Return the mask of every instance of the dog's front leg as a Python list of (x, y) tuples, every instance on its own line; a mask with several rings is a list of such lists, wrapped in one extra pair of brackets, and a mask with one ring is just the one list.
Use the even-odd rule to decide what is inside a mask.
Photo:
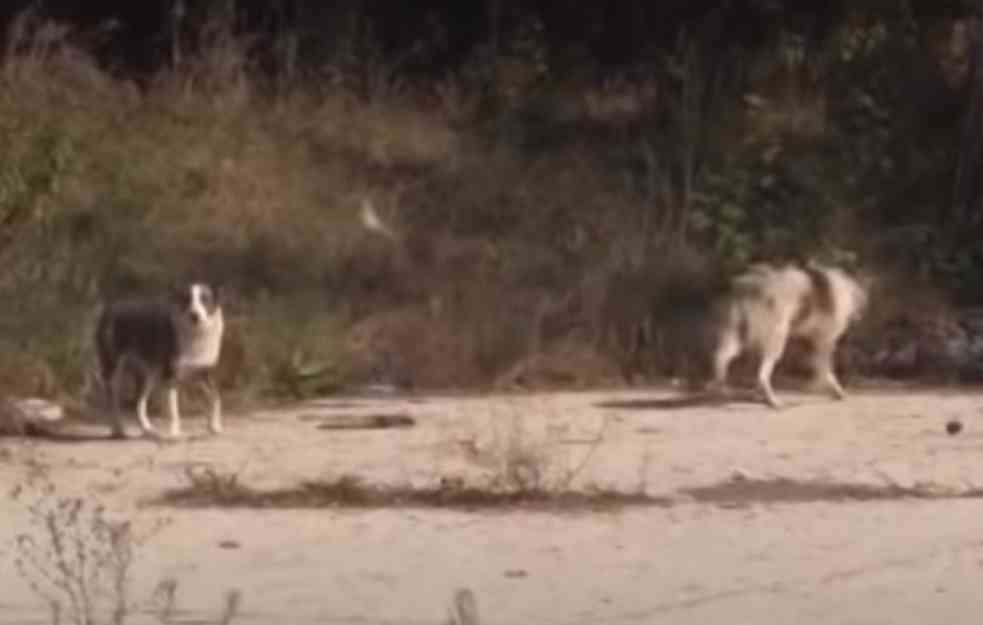
[(213, 434), (218, 434), (223, 431), (222, 416), (222, 406), (220, 394), (216, 383), (211, 373), (206, 373), (201, 382), (202, 386), (210, 397), (212, 405), (211, 410), (209, 426), (210, 430)]
[(833, 362), (836, 343), (823, 343), (815, 346), (813, 366), (816, 386), (821, 387), (830, 392), (835, 399), (842, 400), (846, 398), (846, 393), (835, 374)]
[(179, 406), (178, 388), (176, 382), (171, 382), (168, 386), (167, 393), (169, 422), (170, 420), (169, 431), (169, 437), (176, 439), (182, 437), (181, 420)]

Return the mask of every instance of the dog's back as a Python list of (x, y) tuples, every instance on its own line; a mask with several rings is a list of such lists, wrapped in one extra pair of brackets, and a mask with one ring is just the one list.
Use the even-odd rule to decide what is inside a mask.
[(107, 305), (99, 316), (96, 335), (96, 344), (100, 366), (104, 380), (108, 381), (118, 367), (126, 360), (134, 362), (144, 369), (155, 369), (166, 379), (173, 377), (178, 345), (177, 331), (174, 321), (174, 309), (166, 302), (157, 300), (123, 300)]
[(742, 344), (760, 350), (773, 334), (776, 327), (791, 326), (800, 318), (807, 307), (811, 305), (808, 300), (812, 285), (809, 277), (796, 267), (759, 264), (752, 266), (734, 279), (729, 293), (718, 305), (723, 307), (725, 319), (721, 319), (720, 331), (735, 334), (735, 338)]

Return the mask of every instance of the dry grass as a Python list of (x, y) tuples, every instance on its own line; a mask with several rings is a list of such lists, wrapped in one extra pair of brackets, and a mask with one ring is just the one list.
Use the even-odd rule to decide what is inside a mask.
[(499, 511), (590, 512), (613, 511), (636, 506), (667, 505), (665, 500), (638, 492), (625, 492), (603, 489), (554, 491), (536, 487), (508, 491), (492, 490), (482, 486), (464, 484), (455, 479), (448, 479), (427, 487), (396, 486), (369, 484), (355, 476), (343, 476), (333, 480), (304, 482), (294, 487), (272, 490), (258, 490), (239, 483), (234, 476), (218, 475), (206, 478), (196, 476), (188, 486), (166, 492), (154, 503), (164, 506), (195, 508), (331, 509), (353, 509), (438, 508), (480, 512)]
[(390, 484), (369, 482), (356, 475), (345, 474), (335, 478), (304, 481), (294, 486), (272, 490), (257, 489), (241, 481), (238, 472), (222, 472), (207, 466), (197, 466), (185, 470), (186, 483), (182, 487), (166, 491), (154, 501), (157, 505), (196, 508), (208, 507), (233, 508), (313, 509), (442, 508), (470, 511), (534, 511), (557, 512), (611, 511), (628, 507), (666, 504), (664, 499), (647, 495), (644, 480), (633, 490), (621, 490), (595, 485), (586, 480), (584, 474), (599, 447), (604, 444), (608, 421), (604, 420), (591, 438), (575, 446), (565, 443), (563, 433), (542, 424), (540, 420), (532, 421), (513, 412), (490, 418), (491, 432), (482, 439), (447, 440), (467, 457), (469, 469), (462, 471), (437, 470), (434, 478), (425, 483)]
[[(171, 623), (177, 608), (178, 581), (171, 579), (161, 580), (148, 602), (134, 598), (133, 588), (141, 549), (168, 524), (159, 518), (147, 523), (114, 519), (98, 499), (61, 495), (52, 483), (41, 477), (14, 488), (12, 499), (24, 506), (29, 519), (29, 529), (12, 540), (13, 566), (34, 594), (48, 608), (52, 624), (68, 623), (75, 625), (123, 625), (151, 613), (159, 623)], [(213, 622), (217, 625), (229, 625), (239, 612), (242, 597), (236, 590), (226, 594), (223, 614)]]
[[(545, 171), (528, 172), (518, 188), (506, 191), (477, 171), (490, 162), (481, 147), (469, 146), (440, 109), (418, 109), (399, 100), (363, 102), (343, 93), (319, 96), (297, 93), (269, 100), (234, 82), (167, 76), (143, 90), (103, 74), (63, 36), (5, 61), (4, 91), (19, 96), (0, 100), (5, 143), (4, 210), (26, 212), (5, 252), (10, 268), (0, 287), (19, 307), (2, 316), (0, 338), (32, 337), (10, 350), (38, 364), (17, 367), (4, 379), (8, 386), (45, 394), (79, 387), (87, 353), (86, 317), (99, 299), (123, 292), (158, 288), (182, 276), (205, 275), (231, 288), (230, 350), (225, 383), (255, 391), (322, 392), (345, 382), (346, 363), (336, 363), (331, 379), (297, 385), (311, 370), (332, 368), (348, 326), (362, 320), (379, 327), (387, 314), (415, 337), (433, 337), (433, 345), (419, 349), (423, 363), (409, 355), (404, 371), (419, 371), (418, 385), (449, 386), (490, 379), (522, 354), (523, 285), (530, 270), (555, 283), (561, 262), (552, 251), (533, 252), (535, 242), (507, 241), (508, 249), (497, 249), (490, 231), (473, 237), (474, 249), (491, 250), (490, 283), (475, 283), (463, 237), (450, 233), (464, 223), (515, 221), (534, 196), (517, 203), (508, 194), (544, 194), (532, 178), (551, 176)], [(418, 221), (435, 242), (424, 259), (397, 257), (361, 229), (355, 215), (360, 197), (367, 195)], [(408, 310), (433, 301), (445, 301), (443, 314), (421, 318), (389, 311)], [(503, 176), (518, 175), (521, 166), (516, 155), (491, 158)], [(398, 352), (406, 345), (397, 329), (384, 338)], [(218, 71), (204, 58), (194, 72)], [(460, 360), (445, 363), (445, 356), (456, 354)]]
[[(81, 35), (27, 14), (13, 28), (0, 69), (0, 251), (6, 270), (1, 278), (0, 347), (13, 365), (0, 368), (0, 388), (41, 395), (75, 394), (83, 387), (90, 358), (88, 324), (97, 301), (123, 292), (150, 290), (201, 273), (229, 287), (230, 342), (222, 372), (224, 386), (252, 396), (322, 394), (352, 383), (386, 380), (425, 388), (489, 385), (557, 339), (608, 350), (624, 369), (638, 368), (636, 336), (650, 313), (651, 277), (681, 248), (701, 247), (715, 264), (801, 247), (795, 237), (816, 236), (815, 244), (850, 245), (850, 210), (822, 212), (866, 193), (824, 183), (841, 180), (844, 162), (804, 173), (781, 163), (815, 163), (832, 140), (829, 109), (819, 97), (771, 98), (765, 89), (754, 107), (720, 97), (715, 108), (697, 111), (702, 61), (683, 44), (677, 54), (684, 80), (655, 66), (644, 81), (605, 80), (598, 84), (548, 78), (534, 49), (433, 84), (410, 85), (378, 59), (350, 77), (340, 57), (332, 84), (283, 78), (275, 83), (250, 69), (250, 42), (216, 16), (198, 52), (184, 57), (178, 67), (139, 85), (105, 71), (85, 53)], [(407, 245), (399, 251), (359, 226), (357, 210), (366, 196), (405, 234)], [(821, 197), (814, 221), (791, 219), (779, 211), (750, 219), (760, 202), (787, 187), (798, 193), (787, 203), (802, 207)], [(548, 311), (560, 309), (578, 292), (588, 301), (574, 324), (549, 327)], [(694, 166), (699, 152), (713, 176), (696, 177)], [(641, 363), (648, 375), (665, 366)]]

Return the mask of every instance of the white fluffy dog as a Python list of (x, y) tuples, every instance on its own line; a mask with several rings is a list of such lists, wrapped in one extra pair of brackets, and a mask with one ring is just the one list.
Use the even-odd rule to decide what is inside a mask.
[(813, 370), (818, 384), (840, 399), (845, 398), (845, 392), (834, 371), (833, 359), (838, 342), (851, 324), (860, 317), (867, 305), (867, 288), (841, 269), (810, 262), (807, 266), (756, 264), (734, 279), (727, 294), (714, 304), (711, 316), (713, 387), (724, 391), (730, 363), (743, 352), (751, 350), (760, 357), (757, 374), (757, 383), (768, 404), (776, 408), (782, 407), (771, 385), (772, 374), (790, 338), (804, 339), (811, 344)]

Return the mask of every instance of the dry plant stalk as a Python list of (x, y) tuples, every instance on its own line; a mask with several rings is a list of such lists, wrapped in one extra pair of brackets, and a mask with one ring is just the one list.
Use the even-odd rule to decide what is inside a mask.
[[(156, 519), (140, 530), (131, 520), (112, 520), (103, 504), (90, 498), (64, 496), (57, 493), (54, 484), (42, 477), (15, 488), (11, 494), (13, 499), (20, 500), (28, 489), (36, 495), (26, 506), (31, 528), (14, 538), (14, 566), (20, 576), (49, 609), (53, 625), (125, 625), (133, 615), (149, 613), (164, 625), (176, 622), (178, 580), (167, 577), (158, 583), (148, 602), (132, 599), (133, 568), (140, 548), (168, 524), (168, 519)], [(229, 625), (241, 612), (242, 598), (239, 590), (231, 590), (225, 594), (221, 615), (213, 622), (219, 625)]]
[[(53, 484), (44, 480), (37, 488), (37, 497), (26, 506), (32, 528), (14, 538), (15, 556), (14, 564), (19, 575), (50, 610), (53, 623), (67, 622), (76, 625), (123, 625), (137, 605), (131, 598), (132, 568), (138, 547), (162, 529), (167, 521), (157, 520), (145, 532), (138, 532), (130, 521), (111, 519), (102, 503), (83, 498), (58, 495)], [(19, 487), (12, 493), (15, 500), (23, 496), (25, 488)]]
[(480, 625), (481, 622), (474, 593), (469, 588), (462, 588), (455, 591), (449, 609), (449, 614), (445, 625)]

